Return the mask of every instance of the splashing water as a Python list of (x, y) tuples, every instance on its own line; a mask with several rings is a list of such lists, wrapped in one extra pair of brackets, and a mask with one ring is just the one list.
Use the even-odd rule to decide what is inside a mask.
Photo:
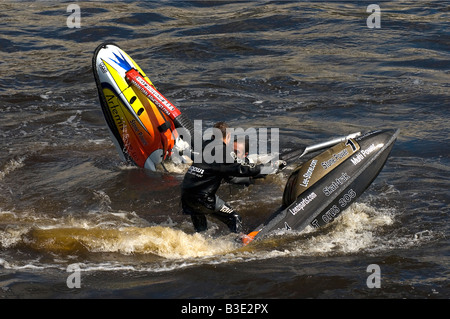
[(65, 228), (43, 229), (35, 229), (30, 232), (30, 243), (31, 247), (48, 251), (62, 252), (66, 251), (72, 253), (81, 250), (86, 250), (90, 252), (115, 252), (126, 255), (135, 254), (152, 254), (169, 259), (190, 258), (210, 256), (224, 253), (235, 248), (232, 242), (227, 242), (222, 240), (214, 241), (208, 241), (207, 238), (199, 234), (188, 234), (180, 230), (167, 227), (156, 226), (142, 228), (136, 227), (125, 227), (120, 229), (82, 228)]

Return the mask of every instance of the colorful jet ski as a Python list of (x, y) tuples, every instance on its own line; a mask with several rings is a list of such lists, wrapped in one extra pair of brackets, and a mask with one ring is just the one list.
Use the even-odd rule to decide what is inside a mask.
[[(193, 135), (193, 125), (184, 115), (157, 90), (141, 68), (134, 62), (132, 58), (116, 45), (112, 43), (105, 43), (96, 48), (93, 59), (93, 71), (103, 112), (113, 141), (123, 161), (131, 162), (143, 168), (155, 171), (158, 165), (178, 151), (182, 151)], [(178, 160), (183, 159), (179, 155)]]

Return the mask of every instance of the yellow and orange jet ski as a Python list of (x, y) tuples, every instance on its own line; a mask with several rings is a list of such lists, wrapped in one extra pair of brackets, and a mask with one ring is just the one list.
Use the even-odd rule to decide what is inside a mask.
[(131, 162), (140, 167), (155, 171), (158, 165), (171, 157), (174, 153), (190, 145), (190, 139), (193, 134), (193, 126), (189, 119), (182, 114), (179, 109), (170, 102), (158, 91), (144, 72), (127, 53), (113, 43), (104, 43), (96, 48), (93, 59), (93, 71), (103, 112), (113, 141), (123, 161)]

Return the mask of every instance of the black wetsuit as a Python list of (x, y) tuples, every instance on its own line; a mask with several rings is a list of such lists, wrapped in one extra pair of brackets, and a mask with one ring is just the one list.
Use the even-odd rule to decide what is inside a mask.
[[(244, 177), (260, 175), (262, 166), (253, 164), (239, 163), (232, 154), (228, 153), (226, 149), (226, 144), (221, 141), (212, 140), (206, 143), (203, 149), (207, 147), (210, 150), (220, 150), (223, 155), (219, 160), (208, 164), (203, 155), (201, 163), (193, 163), (185, 175), (182, 185), (182, 195), (181, 197), (183, 212), (190, 215), (195, 229), (199, 232), (207, 229), (206, 215), (210, 214), (225, 223), (232, 232), (240, 232), (242, 228), (241, 223), (241, 218), (237, 212), (215, 194), (223, 180), (230, 177)], [(213, 151), (211, 155), (215, 155)]]

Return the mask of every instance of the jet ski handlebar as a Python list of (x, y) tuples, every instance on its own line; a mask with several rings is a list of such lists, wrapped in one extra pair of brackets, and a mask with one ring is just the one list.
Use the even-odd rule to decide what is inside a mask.
[(361, 132), (355, 132), (357, 133), (348, 134), (350, 135), (340, 137), (327, 141), (313, 145), (306, 147), (303, 152), (299, 157), (300, 158), (308, 153), (309, 153), (326, 148), (330, 147), (337, 144), (349, 140), (347, 139), (352, 139), (357, 137), (361, 135)]
[(337, 144), (348, 140), (349, 139), (355, 138), (361, 135), (361, 132), (357, 132), (348, 135), (339, 137), (326, 141), (316, 144), (305, 147), (302, 152), (302, 149), (286, 153), (281, 155), (281, 159), (289, 163), (295, 162), (297, 160), (301, 158), (307, 154), (313, 152), (323, 149), (328, 148)]

